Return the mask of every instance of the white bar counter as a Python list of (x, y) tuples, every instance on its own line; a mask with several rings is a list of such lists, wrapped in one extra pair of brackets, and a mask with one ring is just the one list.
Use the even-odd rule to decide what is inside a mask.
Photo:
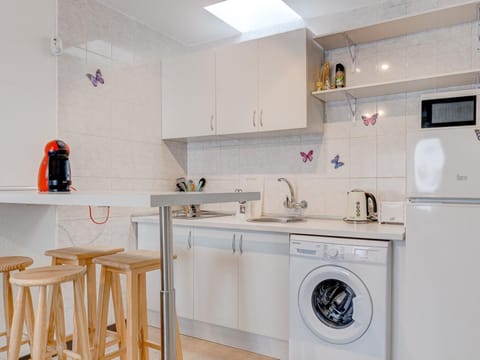
[(173, 281), (173, 255), (172, 232), (172, 221), (171, 206), (245, 201), (260, 200), (260, 192), (233, 192), (229, 193), (175, 192), (155, 193), (141, 192), (85, 192), (79, 191), (67, 193), (39, 193), (33, 190), (23, 191), (0, 191), (0, 204), (11, 205), (68, 206), (104, 206), (127, 207), (159, 207), (159, 213), (160, 235), (159, 239), (162, 256), (161, 295), (162, 302), (161, 307), (163, 313), (162, 324), (161, 345), (163, 350), (161, 360), (167, 360), (176, 359), (176, 330), (175, 293)]
[(36, 191), (28, 190), (23, 191), (0, 191), (0, 204), (56, 205), (65, 206), (107, 206), (130, 207), (159, 207), (183, 205), (247, 201), (256, 200), (260, 200), (260, 194), (255, 192), (208, 193), (198, 192), (172, 192), (158, 193), (136, 192), (85, 192), (79, 191), (67, 193), (40, 193)]

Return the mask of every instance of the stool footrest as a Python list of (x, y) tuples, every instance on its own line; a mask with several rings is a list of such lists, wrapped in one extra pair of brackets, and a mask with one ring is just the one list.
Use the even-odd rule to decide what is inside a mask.
[(82, 359), (81, 355), (74, 352), (70, 350), (64, 350), (63, 352), (66, 356), (71, 358), (74, 359), (78, 360), (82, 360)]
[(144, 343), (146, 346), (155, 350), (160, 351), (162, 350), (161, 345), (155, 342), (149, 340), (145, 340)]

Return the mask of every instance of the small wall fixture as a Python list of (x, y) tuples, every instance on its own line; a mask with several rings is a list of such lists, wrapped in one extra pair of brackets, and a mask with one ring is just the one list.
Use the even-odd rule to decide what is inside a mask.
[(50, 42), (50, 50), (53, 56), (60, 56), (63, 52), (63, 47), (62, 40), (58, 37), (52, 37), (51, 41)]

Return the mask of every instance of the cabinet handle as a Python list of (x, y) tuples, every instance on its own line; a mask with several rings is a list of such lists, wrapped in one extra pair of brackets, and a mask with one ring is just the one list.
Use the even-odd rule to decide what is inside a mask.
[(255, 111), (254, 109), (252, 118), (253, 126), (254, 127), (256, 127), (256, 110)]
[(260, 125), (263, 129), (263, 108), (260, 112)]
[(187, 242), (188, 244), (188, 248), (191, 249), (192, 247), (192, 232), (190, 229), (188, 236)]
[(211, 131), (214, 131), (214, 115), (211, 115), (210, 122), (210, 127)]
[(235, 249), (236, 235), (234, 232), (232, 240), (232, 251), (234, 255), (236, 251)]
[(240, 239), (239, 246), (240, 254), (243, 255), (243, 234), (240, 235)]

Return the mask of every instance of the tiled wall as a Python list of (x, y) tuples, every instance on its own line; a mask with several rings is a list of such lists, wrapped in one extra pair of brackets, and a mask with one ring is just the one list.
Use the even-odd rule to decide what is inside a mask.
[[(168, 146), (161, 141), (161, 57), (181, 50), (177, 44), (133, 20), (99, 4), (94, 0), (63, 0), (58, 2), (58, 16), (59, 36), (63, 40), (64, 54), (58, 58), (58, 120), (59, 137), (70, 145), (73, 183), (78, 190), (115, 191), (127, 190), (150, 191), (174, 191), (174, 178), (184, 175), (186, 167), (186, 146), (177, 144)], [(58, 234), (58, 246), (92, 243), (129, 247), (133, 246), (133, 235), (129, 218), (133, 209), (112, 208), (112, 217), (106, 225), (95, 225), (89, 220), (87, 208), (68, 208), (59, 209)], [(93, 87), (86, 75), (95, 73), (96, 69), (101, 69), (106, 84)], [(98, 207), (94, 212), (99, 219), (103, 219), (106, 210)]]
[[(345, 216), (346, 196), (349, 189), (360, 188), (374, 193), (380, 201), (404, 201), (406, 184), (406, 156), (405, 152), (406, 134), (417, 127), (420, 93), (403, 93), (395, 95), (358, 100), (356, 117), (354, 122), (346, 101), (329, 102), (326, 107), (325, 131), (320, 135), (298, 136), (280, 136), (256, 139), (224, 140), (213, 142), (192, 143), (188, 145), (188, 175), (194, 178), (205, 176), (208, 182), (207, 190), (231, 190), (237, 187), (264, 190), (263, 213), (283, 213), (282, 203), (288, 189), (285, 184), (277, 182), (277, 177), (286, 177), (294, 182), (300, 200), (309, 200), (307, 215), (341, 217)], [(340, 63), (345, 64), (347, 86), (412, 78), (472, 69), (480, 67), (480, 56), (476, 48), (477, 23), (469, 23), (371, 43), (359, 46), (357, 50), (357, 60), (354, 67), (345, 48), (326, 52), (326, 59), (333, 64)], [(383, 7), (385, 13), (380, 20), (392, 17), (388, 9), (394, 12), (401, 9), (402, 14), (425, 10), (438, 5), (447, 5), (455, 1), (418, 1), (414, 2), (396, 1), (397, 6), (390, 2), (391, 7)], [(365, 126), (360, 115), (377, 113), (381, 114), (375, 126)], [(308, 152), (311, 148), (314, 152), (313, 161), (304, 163), (299, 152)], [(338, 154), (345, 165), (335, 170), (331, 160)], [(346, 22), (357, 15), (353, 12), (341, 15)], [(216, 205), (211, 207), (234, 210), (233, 205)]]

